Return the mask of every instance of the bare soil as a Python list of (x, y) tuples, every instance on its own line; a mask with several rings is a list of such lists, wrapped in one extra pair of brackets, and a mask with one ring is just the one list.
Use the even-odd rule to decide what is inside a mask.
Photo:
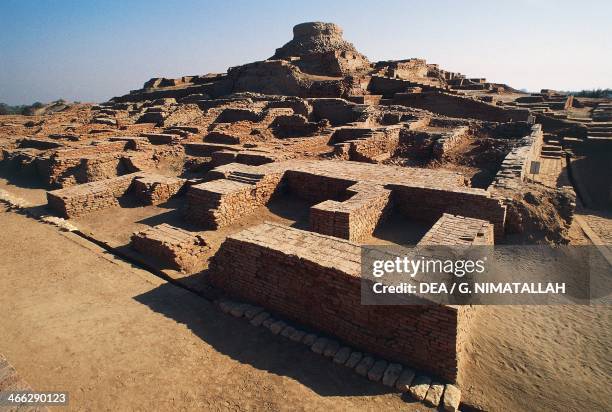
[[(11, 212), (0, 212), (0, 247), (5, 253), (0, 268), (0, 329), (11, 333), (0, 334), (0, 348), (25, 380), (38, 390), (68, 390), (71, 397), (70, 410), (149, 410), (153, 409), (276, 410), (327, 410), (428, 410), (422, 404), (404, 402), (399, 396), (313, 354), (304, 347), (284, 340), (222, 313), (204, 299), (119, 260), (83, 239)], [(608, 306), (511, 306), (505, 307), (480, 307), (471, 331), (467, 352), (469, 365), (462, 383), (466, 404), (485, 410), (551, 410), (605, 410), (612, 402), (612, 392), (608, 384), (612, 361), (609, 343), (612, 339), (612, 309)]]
[(407, 403), (381, 385), (373, 384), (350, 371), (310, 352), (305, 346), (272, 335), (265, 329), (252, 327), (246, 322), (224, 314), (202, 298), (120, 261), (72, 234), (62, 234), (54, 228), (13, 213), (0, 212), (0, 247), (4, 254), (0, 267), (0, 314), (0, 350), (25, 380), (36, 390), (64, 390), (70, 393), (69, 410), (296, 410), (403, 410), (422, 411), (428, 408), (416, 403)]

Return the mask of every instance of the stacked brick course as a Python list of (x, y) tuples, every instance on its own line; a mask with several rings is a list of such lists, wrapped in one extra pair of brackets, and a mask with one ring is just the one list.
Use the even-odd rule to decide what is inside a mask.
[(491, 192), (496, 196), (505, 189), (517, 189), (523, 182), (528, 174), (531, 162), (537, 158), (543, 143), (543, 134), (541, 125), (537, 124), (532, 127), (531, 133), (527, 136), (520, 140), (519, 145), (510, 152), (503, 161), (494, 181), (488, 189)]
[(137, 197), (145, 204), (159, 204), (168, 200), (179, 192), (187, 180), (179, 178), (148, 174), (147, 175), (135, 178), (133, 184), (133, 190)]
[(247, 215), (268, 202), (277, 189), (281, 178), (282, 174), (256, 175), (237, 174), (230, 176), (231, 180), (221, 179), (196, 185), (190, 187), (187, 193), (187, 205), (184, 215), (187, 220), (207, 227), (217, 228), (229, 225), (241, 217)]
[(78, 148), (79, 149), (67, 149), (59, 150), (50, 157), (48, 162), (41, 164), (41, 175), (48, 178), (47, 183), (52, 186), (58, 187), (65, 187), (77, 184), (110, 177), (117, 175), (117, 170), (120, 166), (120, 155), (126, 147), (128, 141), (111, 141)]
[(163, 202), (178, 192), (184, 183), (184, 179), (168, 177), (139, 172), (92, 182), (47, 192), (48, 206), (64, 217), (71, 218), (80, 216), (98, 210), (119, 206), (119, 199), (129, 191), (134, 190), (138, 199), (146, 204), (155, 204)]
[[(256, 167), (251, 167), (232, 163), (215, 169), (209, 174), (211, 178), (237, 179), (259, 187), (261, 183), (254, 182), (247, 177), (251, 175), (262, 177), (272, 175), (273, 179), (263, 179), (266, 184), (265, 192), (270, 194), (278, 190), (287, 189), (294, 194), (311, 202), (322, 202), (328, 200), (344, 201), (352, 195), (346, 189), (359, 182), (377, 185), (392, 192), (391, 196), (399, 211), (414, 219), (433, 223), (446, 212), (490, 221), (495, 227), (496, 236), (502, 236), (506, 210), (502, 203), (485, 190), (466, 187), (464, 177), (458, 173), (436, 170), (375, 165), (357, 162), (315, 161), (292, 161), (288, 162), (277, 162)], [(192, 195), (188, 197), (187, 218), (217, 227), (220, 223), (227, 225), (264, 204), (270, 197), (260, 196), (255, 202), (247, 186), (234, 185), (230, 183), (208, 182), (191, 188)], [(336, 213), (336, 204), (329, 203), (315, 209), (315, 224), (330, 229), (320, 229), (328, 233), (344, 233), (343, 237), (351, 237), (339, 224), (335, 230), (326, 213)], [(367, 232), (368, 223), (363, 230), (354, 229), (355, 239)], [(225, 195), (223, 207), (219, 199)], [(328, 223), (316, 223), (319, 218)], [(235, 193), (230, 201), (230, 192)], [(222, 193), (216, 192), (218, 186)], [(245, 202), (244, 206), (235, 204)], [(359, 202), (359, 197), (352, 202)], [(199, 190), (209, 188), (213, 190)]]
[(433, 146), (433, 155), (438, 159), (442, 158), (444, 154), (460, 143), (467, 136), (469, 129), (467, 126), (463, 126), (443, 134), (441, 138), (436, 141)]
[(401, 212), (408, 217), (419, 221), (430, 222), (435, 222), (445, 213), (453, 214), (490, 221), (493, 225), (496, 239), (500, 238), (503, 234), (506, 215), (506, 208), (501, 201), (485, 190), (473, 188), (440, 189), (414, 186), (398, 186), (390, 186), (394, 194), (394, 203)]
[(131, 247), (143, 254), (153, 256), (173, 268), (180, 270), (188, 271), (198, 266), (205, 251), (209, 249), (205, 241), (201, 236), (164, 223), (148, 229), (133, 234), (131, 240)]
[(133, 180), (139, 174), (135, 173), (110, 179), (93, 182), (57, 190), (47, 192), (48, 206), (55, 211), (64, 217), (69, 218), (77, 217), (95, 211), (109, 208), (120, 205), (118, 199), (125, 194), (131, 185)]
[(467, 218), (462, 216), (457, 216), (445, 213), (424, 236), (419, 243), (420, 246), (441, 245), (493, 245), (494, 241), (493, 227), (489, 222), (478, 219)]
[(361, 304), (360, 247), (348, 241), (270, 223), (265, 223), (228, 237), (212, 260), (210, 280), (213, 284), (240, 298), (262, 305), (291, 319), (311, 326), (333, 335), (361, 349), (398, 362), (403, 362), (431, 372), (451, 381), (457, 381), (463, 341), (457, 331), (466, 328), (467, 313), (461, 308), (446, 306), (371, 306)]
[(390, 206), (391, 191), (378, 186), (365, 183), (359, 183), (350, 187), (346, 192), (353, 193), (352, 197), (342, 202), (328, 200), (313, 206), (310, 210), (310, 227), (312, 231), (354, 241), (358, 241), (372, 234), (384, 217)]

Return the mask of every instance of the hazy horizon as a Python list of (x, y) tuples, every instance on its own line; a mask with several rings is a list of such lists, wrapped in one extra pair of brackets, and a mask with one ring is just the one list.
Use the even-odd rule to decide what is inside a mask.
[(292, 38), (292, 26), (305, 21), (322, 21), (338, 23), (344, 30), (344, 37), (372, 61), (423, 58), (446, 69), (532, 91), (543, 89), (576, 90), (612, 87), (612, 53), (609, 43), (612, 38), (612, 27), (607, 20), (612, 13), (612, 2), (602, 1), (585, 2), (521, 0), (506, 2), (467, 1), (461, 2), (388, 1), (379, 3), (352, 1), (292, 3), (279, 1), (248, 2), (190, 1), (170, 2), (135, 0), (129, 2), (93, 0), (85, 3), (76, 1), (26, 1), (4, 0), (0, 3), (0, 102), (13, 105), (62, 99), (92, 102), (103, 101), (141, 87), (151, 77), (174, 77), (224, 71), (229, 67), (267, 58), (273, 55), (274, 51)]

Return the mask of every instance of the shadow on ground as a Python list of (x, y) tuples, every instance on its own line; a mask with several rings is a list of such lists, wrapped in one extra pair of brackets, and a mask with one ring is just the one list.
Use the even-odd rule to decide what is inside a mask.
[(223, 313), (203, 298), (171, 284), (165, 284), (133, 298), (154, 311), (187, 326), (191, 331), (217, 351), (239, 362), (276, 375), (289, 377), (308, 387), (321, 396), (372, 396), (393, 392), (381, 384), (375, 384), (357, 375), (350, 369), (333, 363), (330, 359), (315, 354), (305, 346), (271, 334), (267, 329), (250, 325), (245, 319), (237, 319)]

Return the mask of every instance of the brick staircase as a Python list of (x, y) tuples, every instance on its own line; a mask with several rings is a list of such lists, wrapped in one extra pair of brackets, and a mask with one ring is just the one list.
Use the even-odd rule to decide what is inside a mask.
[(264, 175), (260, 174), (241, 172), (237, 171), (233, 171), (227, 176), (227, 180), (231, 180), (237, 182), (255, 185), (260, 181), (261, 181)]
[(541, 158), (563, 158), (563, 152), (561, 144), (557, 137), (553, 135), (544, 135), (544, 143), (541, 149), (540, 154)]
[(595, 122), (587, 124), (588, 134), (589, 137), (605, 137), (612, 138), (612, 121), (607, 122)]
[(394, 82), (397, 86), (397, 90), (400, 90), (404, 92), (412, 88), (416, 87), (420, 87), (424, 91), (441, 91), (450, 92), (449, 88), (442, 88), (434, 81), (429, 81), (426, 79), (421, 79), (417, 81), (413, 80), (408, 80), (396, 78), (378, 74), (375, 74), (371, 76), (374, 78), (378, 77), (384, 79), (388, 82)]
[(600, 103), (593, 109), (592, 113), (592, 117), (594, 122), (612, 122), (612, 103)]

